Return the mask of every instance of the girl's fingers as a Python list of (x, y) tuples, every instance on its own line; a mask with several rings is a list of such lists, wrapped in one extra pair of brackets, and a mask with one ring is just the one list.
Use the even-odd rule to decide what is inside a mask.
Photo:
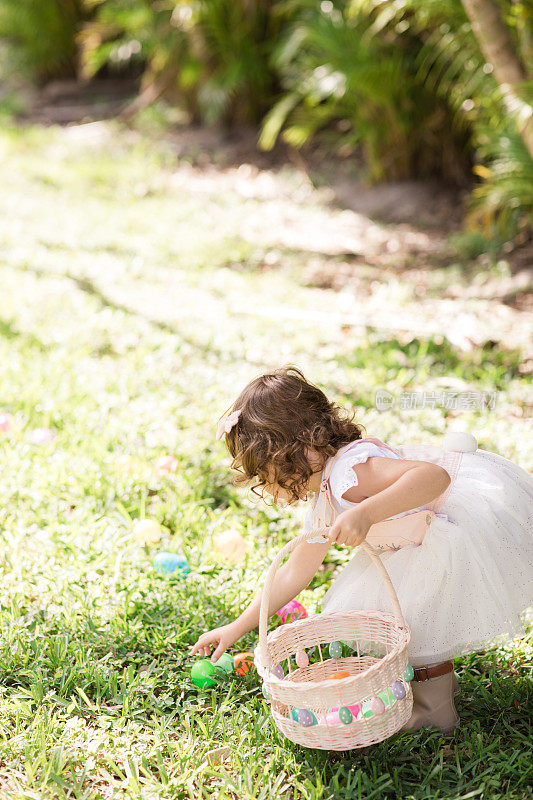
[(224, 653), (226, 649), (225, 645), (221, 641), (218, 645), (213, 654), (211, 657), (211, 661), (215, 664), (216, 662), (220, 656)]
[(195, 644), (190, 651), (190, 655), (198, 653), (202, 656), (208, 655), (211, 651), (211, 645), (205, 641), (203, 635)]

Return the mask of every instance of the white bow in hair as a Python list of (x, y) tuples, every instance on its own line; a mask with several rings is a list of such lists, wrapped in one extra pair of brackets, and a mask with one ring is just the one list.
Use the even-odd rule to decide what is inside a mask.
[(222, 438), (225, 433), (229, 433), (233, 427), (237, 422), (242, 409), (239, 409), (222, 418), (219, 423), (216, 435), (216, 439), (219, 440)]

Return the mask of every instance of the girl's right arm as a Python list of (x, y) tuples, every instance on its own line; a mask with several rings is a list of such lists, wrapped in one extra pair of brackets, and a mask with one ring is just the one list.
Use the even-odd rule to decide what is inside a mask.
[[(332, 543), (333, 542), (311, 544), (304, 542), (296, 547), (288, 559), (277, 572), (273, 582), (268, 617), (272, 616), (280, 608), (298, 595), (312, 580)], [(246, 609), (234, 622), (202, 634), (191, 650), (191, 654), (198, 653), (203, 656), (209, 656), (212, 645), (216, 646), (211, 659), (214, 664), (225, 650), (244, 635), (258, 626), (262, 590), (253, 599)]]

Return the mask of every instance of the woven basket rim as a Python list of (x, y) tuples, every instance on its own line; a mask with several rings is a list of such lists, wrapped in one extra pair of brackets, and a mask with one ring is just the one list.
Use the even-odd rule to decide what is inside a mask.
[[(401, 634), (400, 641), (394, 645), (392, 650), (359, 674), (336, 680), (336, 685), (343, 688), (348, 688), (361, 682), (361, 679), (372, 675), (397, 658), (402, 651), (407, 647), (411, 637), (410, 628), (402, 625), (395, 615), (389, 612), (353, 610), (355, 611), (344, 611), (326, 612), (316, 615), (323, 619), (339, 616), (370, 617), (377, 617), (390, 624)], [(296, 681), (290, 680), (291, 673), (282, 678), (278, 678), (262, 662), (258, 645), (254, 652), (254, 660), (258, 674), (270, 684), (301, 692), (307, 685), (308, 681)], [(309, 617), (279, 627), (267, 635), (267, 645), (281, 638), (297, 627), (308, 625), (310, 621)], [(325, 679), (321, 681), (312, 681), (314, 689), (326, 688), (331, 687), (331, 679)]]

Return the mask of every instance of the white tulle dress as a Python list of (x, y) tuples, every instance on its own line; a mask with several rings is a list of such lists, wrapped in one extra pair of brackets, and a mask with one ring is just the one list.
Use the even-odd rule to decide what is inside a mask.
[[(420, 545), (382, 553), (381, 557), (391, 577), (412, 636), (409, 648), (409, 660), (415, 667), (436, 663), (513, 638), (524, 636), (533, 607), (533, 478), (525, 470), (503, 457), (491, 452), (478, 449), (472, 453), (464, 452), (453, 482), (443, 504)], [(384, 587), (368, 555), (357, 547), (354, 555), (331, 585), (322, 602), (321, 611), (357, 609), (393, 610)], [(394, 455), (389, 449), (362, 440), (346, 453), (334, 458), (329, 481), (331, 495), (337, 514), (355, 505), (342, 497), (343, 493), (358, 483), (352, 466), (374, 456), (411, 458), (408, 445), (393, 447), (399, 455)], [(309, 508), (303, 530), (311, 530), (314, 526), (313, 509)]]

